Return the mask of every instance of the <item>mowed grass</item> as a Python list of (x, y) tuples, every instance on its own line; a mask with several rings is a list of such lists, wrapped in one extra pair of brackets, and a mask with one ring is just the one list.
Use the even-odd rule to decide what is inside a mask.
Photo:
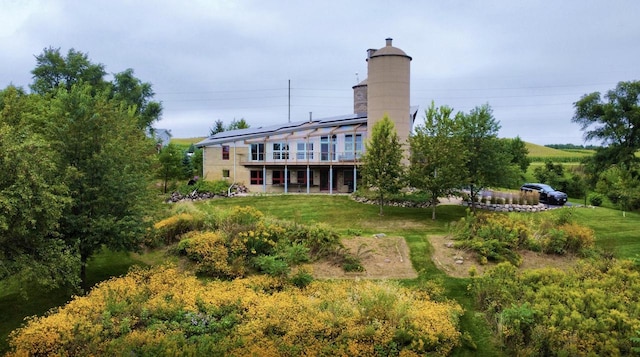
[(525, 142), (525, 145), (528, 151), (528, 156), (534, 158), (549, 159), (553, 160), (555, 158), (581, 158), (592, 155), (595, 152), (592, 150), (561, 150), (548, 147), (531, 143)]

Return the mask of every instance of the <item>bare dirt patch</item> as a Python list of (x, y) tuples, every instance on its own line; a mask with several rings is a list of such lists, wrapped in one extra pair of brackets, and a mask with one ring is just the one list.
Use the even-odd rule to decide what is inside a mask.
[(312, 267), (314, 277), (322, 279), (336, 278), (341, 279), (358, 278), (381, 279), (405, 279), (416, 278), (417, 274), (413, 267), (409, 257), (409, 249), (403, 237), (356, 237), (341, 240), (343, 244), (350, 253), (356, 255), (360, 247), (360, 252), (369, 251), (367, 254), (362, 254), (361, 263), (365, 269), (365, 272), (351, 273), (345, 272), (342, 267), (327, 261), (318, 262), (314, 263)]
[[(453, 242), (451, 238), (446, 236), (430, 236), (429, 240), (434, 249), (432, 256), (433, 261), (437, 267), (448, 275), (454, 277), (470, 277), (469, 271), (474, 266), (477, 275), (481, 275), (488, 269), (496, 265), (496, 263), (489, 263), (485, 265), (480, 265), (476, 259), (476, 253), (447, 247), (448, 244)], [(568, 270), (574, 266), (578, 260), (576, 257), (552, 255), (528, 251), (520, 251), (523, 261), (519, 268), (520, 270), (552, 267), (564, 270)], [(458, 263), (462, 260), (462, 264)]]

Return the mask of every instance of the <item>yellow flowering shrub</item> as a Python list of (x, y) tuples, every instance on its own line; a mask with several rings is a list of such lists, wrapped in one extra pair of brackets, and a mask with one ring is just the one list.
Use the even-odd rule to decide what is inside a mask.
[(152, 246), (157, 246), (159, 243), (170, 244), (179, 240), (181, 235), (191, 231), (197, 230), (203, 227), (204, 223), (204, 217), (196, 212), (194, 213), (189, 213), (183, 212), (171, 216), (155, 223), (152, 230), (149, 234), (147, 241), (147, 245)]
[(196, 263), (196, 272), (212, 276), (225, 277), (235, 275), (228, 263), (229, 253), (225, 244), (226, 242), (224, 238), (221, 234), (212, 232), (191, 232), (185, 239), (181, 240), (178, 246), (180, 251), (184, 251), (187, 257)]
[(632, 339), (640, 329), (640, 273), (633, 261), (604, 260), (596, 262), (583, 261), (575, 268), (569, 271), (549, 268), (519, 272), (503, 263), (479, 277), (474, 278), (471, 286), (497, 333), (506, 347), (509, 355), (619, 356), (634, 355)]
[(176, 267), (166, 266), (152, 269), (135, 269), (125, 276), (100, 283), (85, 297), (76, 297), (66, 305), (43, 316), (29, 319), (25, 325), (11, 334), (9, 356), (38, 355), (234, 355), (238, 356), (253, 355), (288, 356), (301, 355), (368, 356), (375, 355), (446, 355), (459, 343), (458, 318), (463, 311), (458, 304), (432, 301), (427, 294), (406, 289), (394, 282), (380, 281), (313, 281), (302, 290), (280, 279), (258, 276), (230, 281), (200, 281), (190, 274), (181, 272)]

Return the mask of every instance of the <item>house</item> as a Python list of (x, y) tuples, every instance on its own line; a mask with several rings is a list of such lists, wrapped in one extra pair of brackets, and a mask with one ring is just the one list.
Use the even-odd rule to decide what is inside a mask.
[(417, 107), (410, 107), (410, 62), (412, 58), (400, 49), (392, 46), (392, 39), (388, 38), (383, 48), (367, 50), (368, 78), (353, 87), (354, 99), (354, 113), (334, 117), (315, 119), (269, 126), (221, 132), (211, 136), (195, 145), (203, 149), (203, 173), (206, 180), (227, 180), (231, 183), (242, 183), (252, 192), (276, 193), (305, 192), (349, 193), (357, 189), (360, 161), (365, 149), (365, 142), (370, 134), (370, 128), (386, 115), (394, 122), (401, 142), (408, 151), (407, 141), (417, 114)]
[(158, 149), (160, 149), (168, 145), (170, 142), (172, 135), (170, 130), (168, 129), (161, 129), (151, 128), (147, 130), (147, 136), (156, 139), (158, 147)]

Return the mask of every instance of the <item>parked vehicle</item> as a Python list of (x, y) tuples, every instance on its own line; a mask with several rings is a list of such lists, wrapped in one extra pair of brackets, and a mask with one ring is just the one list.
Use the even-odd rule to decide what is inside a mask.
[(568, 197), (566, 193), (556, 190), (552, 187), (546, 184), (538, 183), (526, 183), (520, 187), (521, 191), (530, 192), (537, 191), (539, 195), (540, 202), (556, 205), (564, 205), (567, 201)]

